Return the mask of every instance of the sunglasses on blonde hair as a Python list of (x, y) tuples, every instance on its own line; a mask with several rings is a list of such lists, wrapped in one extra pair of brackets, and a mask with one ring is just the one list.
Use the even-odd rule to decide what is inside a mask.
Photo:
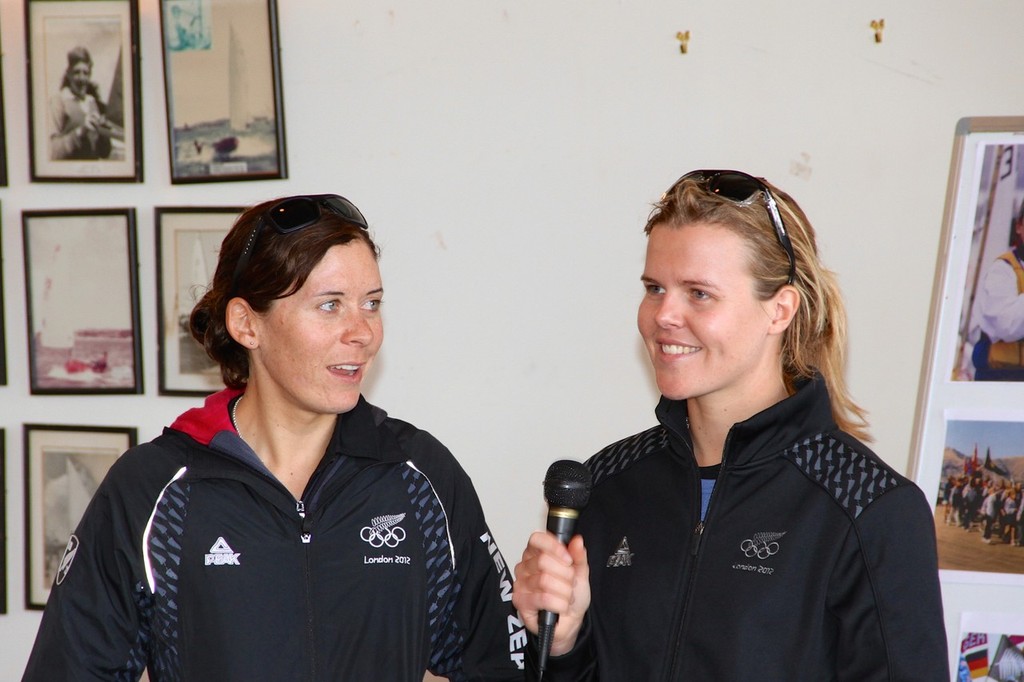
[(793, 248), (774, 197), (765, 182), (744, 172), (732, 170), (694, 170), (680, 177), (669, 190), (670, 193), (686, 180), (695, 181), (709, 192), (738, 205), (747, 206), (760, 196), (762, 197), (779, 242), (786, 252), (789, 262), (788, 284), (793, 284), (796, 273), (795, 257)]

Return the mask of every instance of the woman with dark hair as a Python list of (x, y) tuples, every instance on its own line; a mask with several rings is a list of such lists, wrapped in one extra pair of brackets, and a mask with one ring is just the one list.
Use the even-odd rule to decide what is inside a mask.
[(93, 160), (109, 158), (112, 148), (111, 137), (117, 135), (118, 127), (109, 122), (105, 114), (105, 108), (96, 85), (92, 80), (93, 61), (87, 48), (78, 46), (69, 51), (67, 55), (68, 62), (59, 91), (50, 100), (50, 147), (52, 160)]
[(738, 171), (700, 170), (682, 176), (655, 206), (646, 225), (647, 249), (637, 321), (662, 397), (655, 411), (659, 425), (608, 446), (588, 460), (594, 488), (577, 524), (580, 533), (564, 548), (552, 533), (534, 532), (515, 572), (514, 601), (529, 631), (537, 632), (539, 610), (559, 614), (545, 680), (794, 680), (946, 682), (949, 678), (932, 512), (922, 492), (868, 449), (865, 413), (851, 398), (845, 380), (846, 317), (835, 275), (820, 262), (812, 225), (791, 197), (763, 180)]
[(366, 402), (360, 388), (382, 343), (382, 287), (377, 250), (360, 210), (339, 195), (295, 196), (254, 206), (243, 213), (224, 240), (212, 285), (191, 314), (191, 331), (221, 368), (227, 388), (180, 416), (161, 436), (124, 454), (111, 469), (71, 539), (50, 595), (25, 680), (137, 679), (146, 667), (152, 680), (422, 680), (425, 670), (456, 680), (521, 680), (523, 634), (510, 600), (511, 579), (489, 531), (471, 481), (447, 449), (432, 436)]

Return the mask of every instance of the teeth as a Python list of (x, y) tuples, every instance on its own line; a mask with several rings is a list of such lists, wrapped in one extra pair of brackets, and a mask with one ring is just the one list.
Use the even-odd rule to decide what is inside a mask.
[(343, 371), (353, 373), (359, 370), (359, 365), (336, 365), (331, 367), (334, 369)]
[(695, 353), (701, 349), (692, 346), (672, 345), (662, 344), (661, 349), (663, 353), (671, 355), (682, 355)]

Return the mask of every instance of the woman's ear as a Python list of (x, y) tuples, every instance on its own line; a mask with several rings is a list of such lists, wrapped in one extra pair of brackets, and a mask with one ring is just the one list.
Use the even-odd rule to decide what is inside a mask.
[(786, 330), (796, 315), (800, 304), (800, 293), (793, 285), (784, 285), (769, 301), (771, 320), (771, 333), (780, 334)]
[(228, 332), (235, 341), (245, 348), (254, 350), (258, 345), (258, 321), (255, 313), (244, 299), (236, 297), (228, 302), (225, 313), (225, 324)]

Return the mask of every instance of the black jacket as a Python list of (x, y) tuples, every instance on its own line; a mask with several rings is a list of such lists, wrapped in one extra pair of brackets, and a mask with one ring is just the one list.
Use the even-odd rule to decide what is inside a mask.
[(511, 576), (489, 532), (471, 482), (448, 451), (431, 436), (361, 400), (353, 410), (339, 417), (333, 438), (300, 503), (266, 469), (231, 426), (227, 410), (234, 392), (224, 391), (209, 398), (205, 407), (187, 412), (153, 442), (132, 449), (116, 462), (84, 514), (49, 598), (24, 679), (34, 682), (65, 680), (136, 680), (146, 666), (153, 682), (172, 680), (402, 680), (421, 682), (426, 669), (454, 680), (521, 680), (523, 630), (511, 602)]
[(947, 682), (949, 678), (932, 513), (922, 491), (834, 424), (825, 383), (815, 380), (803, 384), (795, 395), (731, 428), (705, 521), (700, 523), (700, 474), (691, 453), (685, 402), (662, 399), (656, 411), (661, 425), (609, 446), (587, 461), (595, 477), (594, 492), (578, 523), (587, 547), (593, 600), (575, 650), (550, 661), (544, 681), (579, 680), (765, 681), (806, 680)]

